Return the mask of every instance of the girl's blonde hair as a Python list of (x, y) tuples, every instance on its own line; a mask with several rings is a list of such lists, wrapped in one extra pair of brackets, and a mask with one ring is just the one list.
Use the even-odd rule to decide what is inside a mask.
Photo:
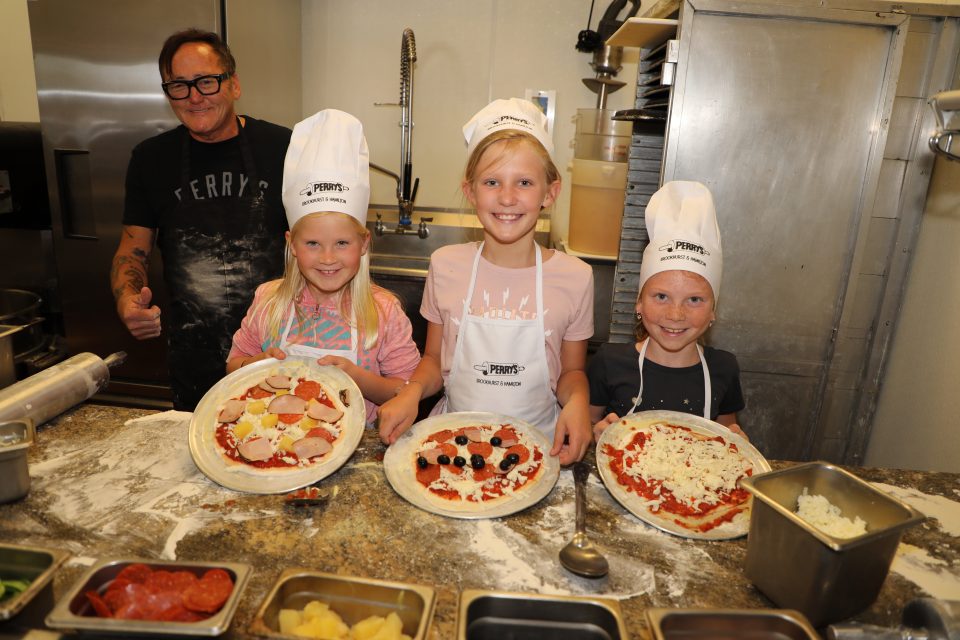
[[(285, 318), (288, 310), (293, 306), (299, 323), (303, 324), (305, 317), (298, 305), (301, 295), (307, 283), (291, 250), (291, 244), (296, 237), (301, 220), (327, 215), (347, 215), (334, 212), (321, 212), (306, 215), (294, 224), (285, 248), (285, 265), (283, 278), (277, 282), (277, 286), (269, 293), (265, 303), (268, 335), (278, 340), (285, 326)], [(349, 284), (341, 293), (339, 300), (339, 311), (348, 321), (353, 330), (359, 330), (364, 350), (369, 350), (378, 343), (379, 311), (373, 295), (373, 286), (370, 279), (369, 249), (361, 258), (359, 268)], [(369, 238), (370, 231), (352, 216), (348, 216), (362, 241)]]
[(494, 144), (502, 141), (506, 141), (501, 153), (501, 158), (524, 142), (529, 143), (543, 162), (548, 185), (560, 180), (560, 174), (550, 155), (539, 141), (533, 136), (526, 132), (513, 129), (501, 129), (489, 135), (481, 141), (471, 154), (468, 159), (464, 174), (464, 181), (471, 184), (476, 178), (479, 162), (485, 151)]

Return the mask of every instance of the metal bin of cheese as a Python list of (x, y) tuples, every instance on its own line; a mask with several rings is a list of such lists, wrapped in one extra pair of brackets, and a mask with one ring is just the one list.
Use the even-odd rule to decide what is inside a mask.
[(433, 616), (436, 598), (434, 589), (419, 585), (339, 575), (296, 569), (287, 569), (279, 577), (260, 607), (249, 630), (259, 636), (271, 638), (322, 637), (366, 638), (371, 630), (376, 638), (401, 638), (405, 636), (413, 640), (426, 640)]
[[(879, 594), (904, 530), (921, 522), (925, 517), (916, 510), (839, 467), (823, 462), (811, 462), (741, 480), (742, 486), (754, 496), (748, 539), (745, 575), (778, 606), (800, 611), (817, 627), (853, 616), (869, 606)], [(843, 537), (823, 531), (824, 524), (816, 526), (797, 513), (804, 496), (822, 496), (829, 503), (817, 519), (832, 511), (836, 521), (862, 519), (866, 532), (852, 537)]]
[(46, 618), (47, 626), (54, 629), (97, 635), (138, 636), (218, 636), (227, 631), (251, 571), (249, 565), (238, 563), (146, 560), (128, 559), (102, 559), (88, 569)]

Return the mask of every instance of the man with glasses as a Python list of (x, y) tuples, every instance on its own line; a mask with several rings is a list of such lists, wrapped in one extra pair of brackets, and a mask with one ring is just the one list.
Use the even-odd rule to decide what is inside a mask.
[(182, 126), (147, 139), (135, 147), (128, 166), (122, 236), (112, 264), (111, 282), (120, 318), (134, 337), (145, 340), (161, 335), (161, 310), (153, 301), (147, 278), (148, 262), (155, 239), (162, 253), (164, 277), (171, 301), (163, 313), (174, 407), (191, 412), (210, 386), (223, 377), (231, 340), (253, 298), (256, 285), (282, 275), (286, 221), (281, 199), (283, 161), (292, 131), (249, 116), (237, 116), (233, 103), (242, 95), (235, 61), (228, 47), (216, 33), (192, 29), (172, 34), (163, 45), (159, 58), (162, 89)]

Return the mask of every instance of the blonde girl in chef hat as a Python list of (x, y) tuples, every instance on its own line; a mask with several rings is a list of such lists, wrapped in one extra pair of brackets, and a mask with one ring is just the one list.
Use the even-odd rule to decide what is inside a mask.
[(582, 458), (591, 438), (587, 382), (585, 374), (586, 341), (593, 333), (593, 285), (591, 268), (579, 259), (537, 245), (534, 236), (540, 212), (554, 203), (561, 188), (560, 175), (550, 155), (553, 149), (543, 113), (529, 101), (514, 98), (494, 101), (475, 115), (463, 127), (468, 160), (461, 188), (483, 226), (483, 242), (442, 247), (432, 255), (420, 313), (429, 321), (426, 348), (420, 366), (394, 400), (383, 405), (380, 415), (380, 438), (391, 444), (415, 421), (419, 400), (444, 389), (445, 395), (435, 412), (490, 411), (526, 420), (541, 429), (554, 442), (550, 452), (564, 465)]
[(741, 434), (735, 414), (744, 408), (737, 361), (732, 353), (699, 345), (699, 340), (715, 320), (715, 311), (722, 273), (722, 248), (712, 196), (708, 188), (699, 182), (675, 181), (666, 184), (652, 196), (646, 210), (646, 224), (650, 242), (644, 251), (640, 272), (640, 291), (636, 304), (636, 343), (603, 345), (591, 360), (588, 372), (590, 387), (590, 409), (596, 438), (608, 426), (627, 413), (644, 410), (664, 409), (697, 414), (720, 423)]
[(369, 154), (361, 123), (351, 114), (332, 109), (319, 112), (294, 126), (284, 165), (282, 194), (288, 225), (284, 278), (265, 283), (257, 289), (253, 303), (235, 336), (227, 365), (228, 373), (248, 364), (270, 357), (282, 359), (289, 355), (316, 358), (320, 364), (335, 365), (352, 377), (365, 397), (368, 421), (373, 419), (378, 405), (394, 395), (394, 390), (408, 378), (420, 360), (412, 335), (411, 325), (394, 295), (371, 282), (369, 268), (370, 233), (365, 225), (369, 200)]

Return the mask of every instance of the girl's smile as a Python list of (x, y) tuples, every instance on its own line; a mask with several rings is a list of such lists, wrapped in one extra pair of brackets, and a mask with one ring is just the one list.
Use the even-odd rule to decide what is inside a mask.
[(293, 232), (286, 232), (292, 254), (296, 259), (300, 271), (306, 280), (313, 297), (320, 303), (335, 297), (341, 289), (349, 284), (359, 269), (362, 256), (366, 254), (370, 239), (358, 233), (352, 218), (343, 213), (327, 213), (319, 215), (310, 215), (298, 221)]
[(700, 361), (695, 343), (706, 331), (715, 318), (712, 288), (702, 276), (686, 271), (673, 270), (657, 273), (646, 281), (636, 305), (636, 310), (651, 341), (648, 346), (647, 357), (659, 364), (676, 367), (693, 365)]
[(511, 245), (523, 239), (532, 239), (541, 209), (553, 203), (560, 189), (560, 181), (549, 183), (543, 160), (531, 147), (529, 142), (521, 142), (509, 145), (507, 141), (499, 141), (486, 149), (480, 159), (475, 180), (463, 184), (464, 195), (475, 208), (487, 241), (503, 245)]

